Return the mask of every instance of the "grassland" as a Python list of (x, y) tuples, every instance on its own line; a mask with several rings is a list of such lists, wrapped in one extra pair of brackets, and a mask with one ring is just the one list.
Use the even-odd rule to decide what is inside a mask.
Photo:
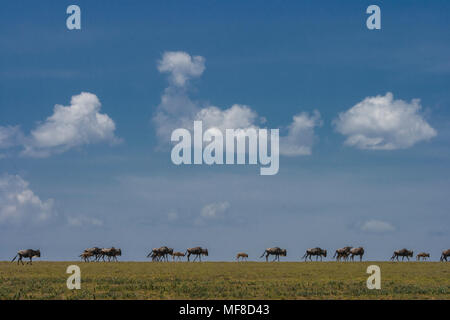
[[(391, 263), (387, 262), (340, 263), (330, 262), (310, 262), (306, 263), (294, 262), (269, 263), (251, 262), (238, 263), (224, 262), (180, 263), (125, 262), (113, 263), (49, 262), (36, 262), (31, 265), (19, 266), (14, 263), (0, 262), (0, 299), (450, 299), (450, 263), (426, 262)], [(379, 265), (381, 269), (382, 290), (367, 290), (366, 285), (367, 276), (366, 269), (369, 264)], [(81, 269), (81, 290), (68, 290), (66, 286), (66, 267), (76, 263)]]

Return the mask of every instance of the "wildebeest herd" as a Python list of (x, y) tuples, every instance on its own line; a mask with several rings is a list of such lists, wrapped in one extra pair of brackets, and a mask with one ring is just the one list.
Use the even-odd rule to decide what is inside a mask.
[(113, 247), (109, 248), (105, 248), (93, 247), (91, 248), (85, 249), (82, 254), (81, 253), (79, 257), (86, 262), (89, 262), (91, 258), (95, 261), (99, 261), (101, 258), (105, 263), (105, 256), (108, 260), (108, 262), (112, 260), (114, 261), (118, 261), (117, 256), (121, 256), (122, 253), (120, 248), (115, 248)]
[(195, 256), (194, 261), (198, 258), (201, 262), (201, 255), (208, 256), (208, 249), (199, 247), (188, 248), (185, 253), (179, 252), (174, 252), (174, 248), (169, 248), (166, 246), (158, 248), (153, 248), (151, 252), (147, 256), (147, 258), (152, 258), (152, 261), (168, 261), (168, 256), (171, 254), (173, 262), (176, 257), (179, 261), (182, 257), (187, 256), (187, 260), (190, 261), (190, 257), (191, 255)]
[[(194, 256), (193, 261), (201, 261), (201, 256), (208, 256), (208, 249), (200, 247), (187, 248), (184, 253), (176, 251), (172, 248), (165, 246), (157, 248), (153, 248), (146, 258), (151, 258), (153, 262), (169, 261), (169, 256), (172, 256), (172, 261), (179, 261), (186, 256), (189, 263), (191, 256)], [(122, 255), (121, 249), (113, 247), (107, 248), (92, 247), (84, 250), (79, 256), (84, 262), (89, 262), (93, 261), (97, 262), (101, 261), (105, 262), (118, 261), (117, 257)], [(365, 252), (363, 247), (355, 247), (347, 246), (336, 250), (333, 256), (337, 261), (354, 261), (354, 257), (357, 256), (361, 262)], [(30, 259), (28, 263), (32, 265), (32, 258), (41, 256), (40, 250), (27, 249), (18, 251), (12, 262), (18, 257), (17, 263), (23, 263), (23, 258)], [(270, 255), (274, 256), (274, 261), (280, 261), (280, 257), (287, 257), (287, 250), (278, 247), (266, 248), (260, 258), (265, 257), (267, 262)], [(312, 257), (322, 260), (327, 257), (327, 250), (317, 247), (306, 250), (305, 254), (300, 259), (312, 261)], [(413, 257), (413, 251), (404, 248), (395, 251), (390, 259), (392, 261), (399, 261), (400, 256), (403, 262), (406, 257), (408, 261)], [(430, 253), (422, 252), (416, 255), (417, 261), (430, 259)], [(447, 261), (450, 256), (450, 248), (441, 253), (440, 262)], [(239, 252), (236, 256), (236, 260), (247, 260), (249, 255), (244, 252)]]

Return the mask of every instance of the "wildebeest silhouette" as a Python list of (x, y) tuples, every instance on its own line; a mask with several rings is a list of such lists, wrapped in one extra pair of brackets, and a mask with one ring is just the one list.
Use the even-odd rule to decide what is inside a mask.
[(190, 257), (191, 255), (195, 255), (195, 257), (193, 261), (194, 261), (198, 258), (200, 262), (201, 260), (201, 255), (208, 256), (208, 249), (200, 247), (195, 247), (193, 248), (188, 248), (185, 253), (187, 256), (188, 262), (190, 261)]
[(343, 260), (347, 260), (350, 253), (350, 251), (352, 248), (351, 246), (347, 246), (336, 250), (334, 255), (333, 258), (336, 258), (337, 261), (340, 261), (342, 257), (343, 258), (345, 259)]
[(105, 257), (107, 257), (109, 262), (110, 262), (112, 258), (113, 261), (118, 261), (117, 256), (121, 256), (121, 252), (122, 253), (120, 248), (110, 247), (112, 248), (105, 248), (101, 249), (101, 257), (104, 262), (105, 262)]
[(351, 260), (354, 261), (354, 257), (357, 256), (361, 257), (360, 258), (360, 261), (362, 261), (363, 256), (365, 252), (363, 247), (359, 247), (357, 248), (353, 248), (350, 250)]
[(450, 255), (450, 249), (446, 249), (448, 250), (444, 250), (441, 255), (440, 261), (448, 261), (447, 259)]
[(279, 258), (281, 256), (287, 256), (287, 251), (286, 249), (282, 249), (278, 247), (274, 247), (270, 248), (267, 248), (261, 256), (260, 258), (262, 258), (264, 255), (266, 258), (266, 262), (268, 262), (268, 259), (269, 255), (275, 255), (275, 257), (273, 261), (278, 260), (276, 261), (280, 261)]
[(394, 252), (390, 260), (392, 260), (392, 262), (395, 258), (398, 262), (399, 261), (399, 257), (402, 257), (402, 261), (403, 261), (405, 257), (406, 257), (409, 262), (409, 257), (413, 257), (413, 251), (411, 251), (405, 248), (402, 249), (398, 250), (394, 251)]
[(322, 262), (322, 257), (326, 257), (327, 255), (327, 250), (322, 249), (318, 247), (314, 248), (307, 249), (302, 259), (304, 258), (305, 262), (309, 256), (310, 261), (312, 261), (312, 256), (316, 256), (316, 262), (320, 256), (320, 258)]
[(25, 258), (29, 258), (30, 260), (30, 261), (26, 263), (32, 264), (32, 258), (35, 257), (40, 257), (41, 255), (40, 250), (26, 249), (27, 250), (22, 250), (18, 251), (15, 257), (13, 258), (11, 262), (13, 262), (19, 255), (19, 260), (18, 258), (17, 263), (21, 262), (23, 266), (23, 264), (24, 264), (22, 259)]
[(173, 248), (168, 248), (167, 246), (163, 246), (159, 248), (153, 248), (151, 252), (147, 255), (147, 258), (151, 257), (152, 259), (152, 261), (159, 261), (163, 260), (168, 261), (168, 255), (172, 255), (173, 253)]

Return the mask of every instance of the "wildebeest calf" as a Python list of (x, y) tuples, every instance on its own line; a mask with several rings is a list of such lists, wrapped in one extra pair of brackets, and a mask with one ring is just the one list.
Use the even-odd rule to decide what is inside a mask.
[(174, 262), (175, 260), (175, 256), (177, 259), (177, 261), (181, 260), (181, 258), (185, 256), (185, 254), (181, 252), (173, 252), (172, 256), (173, 260)]
[(240, 257), (242, 261), (243, 260), (245, 259), (246, 261), (248, 258), (248, 254), (243, 252), (239, 252), (236, 256), (236, 259), (238, 262)]
[(421, 257), (424, 261), (428, 258), (430, 258), (430, 254), (428, 253), (422, 252), (418, 254), (417, 255), (416, 257), (417, 261), (420, 261)]

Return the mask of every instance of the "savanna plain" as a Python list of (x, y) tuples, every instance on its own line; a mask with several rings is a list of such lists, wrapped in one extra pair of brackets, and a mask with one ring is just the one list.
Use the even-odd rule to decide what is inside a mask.
[[(20, 265), (8, 262), (0, 262), (0, 299), (450, 299), (450, 263), (440, 262), (258, 262), (119, 262), (112, 263), (96, 262), (53, 262), (37, 261), (30, 265)], [(369, 290), (365, 284), (369, 275), (365, 272), (369, 265), (378, 265), (381, 269), (381, 290)], [(68, 265), (78, 265), (81, 270), (81, 290), (69, 290), (65, 284), (69, 276), (66, 272)]]

